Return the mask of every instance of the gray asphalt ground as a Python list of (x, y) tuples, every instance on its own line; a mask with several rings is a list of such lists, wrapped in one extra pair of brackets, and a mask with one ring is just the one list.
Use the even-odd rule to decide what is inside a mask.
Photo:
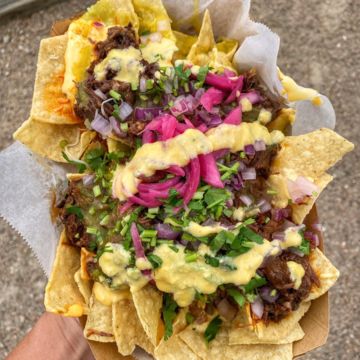
[[(310, 0), (295, 1), (281, 0), (262, 1), (253, 0), (252, 14), (253, 18), (266, 24), (280, 35), (282, 42), (279, 63), (283, 71), (291, 75), (302, 84), (314, 87), (331, 98), (338, 116), (337, 132), (357, 144), (360, 134), (360, 88), (359, 84), (360, 74), (359, 62), (360, 58), (360, 0), (324, 0), (317, 2)], [(331, 293), (331, 332), (326, 346), (307, 355), (303, 359), (323, 360), (360, 359), (360, 313), (358, 305), (359, 292), (360, 212), (359, 208), (360, 178), (360, 149), (359, 147), (331, 172), (335, 177), (317, 203), (321, 219), (326, 228), (326, 250), (328, 255), (339, 268), (342, 276)], [(40, 39), (48, 35), (52, 22), (58, 19), (65, 18), (85, 8), (92, 1), (70, 0), (49, 7), (44, 10), (13, 15), (0, 19), (0, 150), (12, 143), (12, 133), (28, 116), (31, 102), (37, 53)], [(0, 220), (0, 358), (4, 358), (30, 329), (43, 311), (43, 293), (46, 279), (31, 251), (18, 235), (4, 221)]]

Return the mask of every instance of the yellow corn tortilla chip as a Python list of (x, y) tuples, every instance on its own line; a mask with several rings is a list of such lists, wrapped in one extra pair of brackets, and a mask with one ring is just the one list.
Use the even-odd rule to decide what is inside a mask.
[(206, 9), (203, 19), (202, 25), (198, 37), (196, 41), (192, 46), (187, 57), (187, 59), (196, 65), (203, 66), (207, 65), (209, 62), (209, 54), (216, 45), (211, 22), (210, 12)]
[(143, 327), (145, 332), (154, 346), (156, 346), (158, 342), (158, 329), (161, 322), (162, 296), (162, 294), (153, 286), (149, 284), (138, 291), (132, 291), (132, 295), (137, 314)]
[(113, 331), (112, 320), (112, 307), (104, 305), (98, 301), (94, 295), (92, 295), (89, 302), (90, 306), (89, 312), (85, 326), (84, 331), (84, 335), (87, 339), (96, 341), (101, 342), (114, 342), (115, 340)]
[(335, 283), (340, 275), (339, 271), (322, 252), (320, 249), (316, 248), (310, 255), (310, 262), (313, 269), (317, 275), (320, 281), (320, 287), (313, 286), (311, 291), (307, 300), (312, 300), (316, 299), (328, 291)]
[(174, 55), (174, 59), (185, 59), (187, 56), (192, 46), (193, 46), (197, 39), (195, 36), (193, 36), (177, 31), (173, 31), (174, 34), (176, 39), (176, 45), (178, 49), (178, 50)]
[[(229, 345), (227, 329), (224, 327), (219, 331), (215, 339), (213, 340), (207, 345), (204, 339), (202, 331), (193, 330), (193, 326), (188, 326), (185, 330), (179, 333), (179, 337), (203, 360), (216, 360), (220, 359), (225, 360), (275, 360), (292, 360), (292, 344), (277, 345), (269, 344), (239, 345)], [(202, 326), (200, 327), (203, 331), (207, 326)]]
[(113, 303), (112, 307), (113, 321), (113, 329), (118, 350), (122, 355), (131, 355), (135, 349), (136, 345), (140, 346), (146, 351), (151, 354), (154, 352), (154, 347), (144, 331), (137, 314), (134, 304), (132, 300), (120, 300), (119, 302)]
[(14, 139), (22, 143), (35, 153), (58, 162), (66, 162), (62, 154), (63, 150), (60, 143), (65, 140), (69, 144), (77, 144), (69, 147), (68, 154), (74, 159), (78, 159), (81, 157), (92, 140), (97, 135), (93, 132), (80, 130), (78, 126), (70, 125), (57, 125), (42, 123), (30, 118), (29, 120), (25, 121), (19, 129), (13, 135)]
[(288, 169), (295, 171), (299, 175), (309, 177), (314, 179), (320, 176), (337, 162), (347, 153), (353, 150), (354, 146), (353, 144), (335, 132), (329, 129), (323, 128), (307, 134), (296, 136), (288, 136), (281, 144), (281, 148), (273, 162), (271, 169), (272, 174), (283, 173)]
[(110, 152), (115, 152), (119, 151), (128, 152), (130, 151), (129, 147), (124, 143), (115, 139), (111, 138), (106, 138), (108, 150)]
[(301, 327), (298, 323), (299, 321), (310, 307), (310, 302), (306, 303), (302, 303), (299, 308), (284, 319), (278, 323), (271, 322), (267, 325), (261, 322), (256, 323), (254, 328), (244, 323), (243, 319), (246, 315), (242, 314), (246, 311), (240, 311), (239, 313), (232, 323), (229, 329), (229, 345), (236, 345), (259, 344), (287, 344), (301, 339), (304, 337), (304, 333)]
[[(81, 269), (80, 269), (75, 273), (74, 278), (79, 290), (83, 297), (87, 306), (89, 306), (90, 302), (90, 299), (92, 291), (92, 281), (82, 279), (81, 274)], [(88, 312), (88, 309), (86, 309), (87, 311), (85, 312)]]
[(256, 323), (255, 328), (255, 332), (259, 338), (265, 342), (271, 342), (274, 344), (278, 344), (277, 340), (278, 341), (287, 337), (290, 336), (294, 328), (309, 309), (311, 304), (310, 302), (304, 302), (300, 304), (298, 309), (292, 312), (284, 319), (277, 323), (272, 322), (266, 325), (262, 322)]
[(133, 0), (133, 4), (137, 15), (139, 19), (139, 33), (149, 32), (151, 33), (160, 32), (162, 36), (175, 42), (175, 37), (171, 29), (171, 20), (161, 0)]
[(74, 275), (78, 271), (80, 264), (80, 255), (78, 249), (66, 243), (66, 236), (63, 230), (57, 249), (55, 259), (52, 270), (45, 292), (44, 304), (47, 311), (68, 316), (81, 316), (84, 314), (87, 307), (74, 279)]
[[(137, 32), (138, 26), (138, 19), (135, 13), (131, 0), (100, 0), (95, 4), (81, 17), (70, 24), (68, 31), (68, 41), (65, 54), (65, 61), (66, 65), (64, 81), (61, 88), (73, 105), (77, 93), (76, 84), (80, 82), (85, 78), (86, 70), (90, 65), (94, 57), (93, 48), (94, 50), (94, 43), (105, 40), (107, 36), (107, 31), (109, 27), (116, 26), (127, 26), (130, 22)], [(104, 26), (97, 26), (93, 23), (102, 23)]]
[(35, 83), (33, 99), (31, 111), (31, 116), (37, 120), (45, 123), (56, 124), (74, 124), (82, 122), (74, 113), (72, 104), (62, 91), (62, 87), (64, 79), (65, 67), (65, 61), (64, 56), (68, 40), (67, 35), (62, 35), (41, 40), (40, 46)]
[(216, 44), (216, 47), (219, 52), (224, 53), (227, 59), (231, 62), (232, 62), (233, 57), (239, 45), (238, 41), (237, 41), (233, 39), (228, 39), (226, 38)]
[(194, 353), (179, 337), (178, 335), (174, 335), (166, 341), (162, 341), (159, 345), (155, 350), (155, 356), (157, 360), (200, 360), (201, 358)]
[[(300, 204), (291, 203), (292, 213), (292, 217), (293, 221), (297, 224), (302, 224), (305, 218), (315, 203), (317, 199), (321, 193), (332, 180), (333, 178), (330, 174), (324, 173), (314, 180), (313, 183), (318, 187), (318, 191), (306, 200), (304, 203)], [(273, 190), (277, 193), (272, 197), (272, 203), (275, 207), (279, 208), (283, 208), (287, 206), (291, 197), (288, 191), (287, 181), (287, 177), (282, 174), (274, 174), (269, 176), (268, 183), (268, 187)]]

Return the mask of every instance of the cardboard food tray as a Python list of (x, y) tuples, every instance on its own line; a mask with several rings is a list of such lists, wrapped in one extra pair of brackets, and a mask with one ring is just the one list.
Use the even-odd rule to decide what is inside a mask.
[[(308, 352), (325, 344), (329, 333), (329, 303), (328, 292), (319, 298), (313, 301), (309, 310), (301, 320), (300, 324), (305, 334), (303, 339), (294, 343), (293, 348), (293, 354), (295, 359)], [(96, 360), (128, 360), (135, 359), (131, 356), (123, 356), (119, 354), (115, 343), (103, 343), (92, 341), (88, 341), (90, 347)], [(71, 18), (58, 21), (53, 24), (51, 31), (51, 36), (56, 36), (64, 34), (67, 30), (72, 20), (73, 20), (82, 15), (78, 14)], [(315, 204), (314, 206), (308, 215), (305, 220), (305, 224), (309, 225), (319, 222), (316, 206)], [(320, 249), (323, 250), (323, 236), (321, 232), (317, 232), (320, 240)], [(85, 327), (86, 317), (82, 317), (80, 321), (83, 327)]]

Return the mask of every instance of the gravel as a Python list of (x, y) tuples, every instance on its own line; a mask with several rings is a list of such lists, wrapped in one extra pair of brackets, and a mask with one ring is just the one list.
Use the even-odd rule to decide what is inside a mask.
[[(359, 75), (360, 41), (358, 26), (358, 15), (360, 11), (360, 2), (351, 0), (326, 0), (315, 2), (311, 0), (296, 1), (278, 0), (269, 1), (254, 0), (252, 11), (253, 18), (266, 24), (280, 35), (282, 41), (279, 65), (284, 72), (290, 74), (303, 85), (314, 87), (331, 98), (338, 116), (337, 131), (356, 144), (360, 134), (359, 119), (360, 99)], [(357, 297), (360, 284), (359, 265), (359, 249), (360, 219), (359, 215), (360, 152), (358, 148), (333, 170), (334, 180), (322, 195), (318, 203), (319, 213), (326, 230), (326, 252), (343, 274), (331, 293), (331, 330), (327, 345), (305, 356), (306, 360), (328, 360), (357, 359), (360, 352), (360, 323)], [(65, 18), (84, 9), (91, 1), (70, 0), (36, 12), (28, 12), (3, 18), (0, 24), (0, 76), (2, 83), (0, 90), (0, 150), (12, 143), (12, 132), (29, 116), (38, 48), (40, 39), (47, 36), (52, 23), (57, 19)], [(4, 358), (28, 331), (44, 310), (42, 302), (46, 280), (32, 252), (13, 229), (0, 219), (0, 247), (3, 251), (0, 266), (1, 279), (0, 284), (0, 358)]]

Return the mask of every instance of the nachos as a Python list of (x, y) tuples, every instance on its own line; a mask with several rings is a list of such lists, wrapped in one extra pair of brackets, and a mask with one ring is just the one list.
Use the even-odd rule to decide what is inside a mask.
[(320, 107), (322, 99), (315, 90), (303, 88), (279, 71), (285, 97), (274, 97), (262, 83), (254, 70), (238, 73), (232, 61), (239, 44), (235, 40), (223, 38), (216, 41), (212, 29), (210, 15), (206, 10), (199, 35), (191, 35), (175, 31), (161, 1), (127, 0), (100, 0), (83, 15), (71, 23), (66, 34), (42, 40), (31, 115), (14, 136), (35, 152), (56, 161), (71, 163), (76, 171), (67, 175), (67, 188), (60, 195), (56, 204), (63, 230), (45, 296), (46, 310), (66, 316), (87, 317), (83, 335), (89, 340), (116, 345), (120, 355), (131, 355), (138, 346), (158, 359), (283, 359), (292, 359), (292, 343), (305, 337), (299, 321), (310, 307), (311, 301), (326, 293), (340, 275), (320, 249), (321, 224), (307, 222), (306, 218), (320, 193), (333, 178), (326, 171), (353, 148), (352, 144), (331, 130), (323, 129), (299, 136), (288, 136), (296, 114), (289, 101), (308, 99)]

